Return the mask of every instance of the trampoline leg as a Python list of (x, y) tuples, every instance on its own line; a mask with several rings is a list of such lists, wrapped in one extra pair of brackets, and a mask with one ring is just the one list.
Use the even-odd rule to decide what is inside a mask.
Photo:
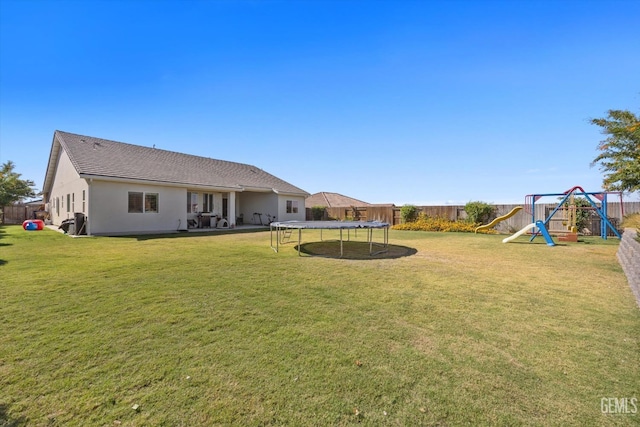
[(273, 228), (274, 227), (270, 226), (270, 247), (277, 253), (278, 253), (279, 233), (279, 229), (280, 228), (276, 227), (276, 246), (274, 249), (273, 244)]

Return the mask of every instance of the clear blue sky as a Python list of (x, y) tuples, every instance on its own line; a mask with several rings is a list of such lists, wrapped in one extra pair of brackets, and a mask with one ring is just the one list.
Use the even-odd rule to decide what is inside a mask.
[(588, 119), (605, 116), (608, 109), (640, 110), (640, 0), (492, 1), (208, 1), (132, 0), (124, 1), (0, 0), (0, 162), (14, 161), (18, 173), (42, 187), (54, 130), (58, 130), (221, 159), (253, 164), (309, 192), (335, 192), (373, 203), (419, 204), (464, 203), (473, 200), (520, 203), (530, 193), (561, 192), (578, 184), (593, 192), (601, 189), (602, 173), (590, 165), (602, 136)]

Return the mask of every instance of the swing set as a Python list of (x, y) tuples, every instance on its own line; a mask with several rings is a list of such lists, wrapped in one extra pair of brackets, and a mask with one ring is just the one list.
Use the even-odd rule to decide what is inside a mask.
[[(620, 239), (622, 235), (610, 221), (607, 215), (608, 206), (607, 201), (607, 195), (618, 195), (620, 200), (621, 217), (624, 217), (624, 207), (621, 192), (585, 192), (581, 186), (576, 186), (562, 193), (530, 194), (525, 197), (525, 211), (532, 215), (532, 223), (536, 223), (536, 208), (535, 204), (540, 198), (549, 196), (556, 197), (561, 197), (560, 201), (550, 214), (541, 222), (548, 230), (549, 226), (549, 222), (558, 211), (562, 209), (563, 213), (563, 219), (562, 223), (566, 226), (569, 233), (577, 237), (577, 210), (582, 208), (576, 205), (575, 196), (584, 197), (589, 204), (591, 209), (598, 214), (601, 220), (600, 225), (600, 237), (606, 241), (609, 229)], [(530, 240), (533, 241), (540, 232), (534, 232)], [(597, 199), (600, 203), (601, 207), (592, 199)]]

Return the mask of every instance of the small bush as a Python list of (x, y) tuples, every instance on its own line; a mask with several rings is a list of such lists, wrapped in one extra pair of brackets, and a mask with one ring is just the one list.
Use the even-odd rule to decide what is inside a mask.
[(441, 217), (430, 217), (422, 213), (421, 213), (415, 221), (392, 226), (392, 229), (397, 230), (422, 231), (460, 232), (475, 232), (475, 224), (469, 221), (453, 221), (447, 218)]
[(634, 228), (638, 231), (638, 235), (636, 239), (640, 244), (640, 213), (636, 213), (634, 214), (630, 214), (625, 216), (622, 222), (621, 227), (622, 229), (627, 228)]
[(563, 208), (567, 210), (571, 208), (571, 206), (575, 206), (576, 223), (576, 227), (579, 231), (584, 229), (593, 216), (597, 215), (594, 211), (587, 209), (580, 209), (583, 208), (590, 208), (591, 205), (587, 199), (582, 197), (578, 197), (574, 199), (572, 205), (569, 200), (565, 201)]
[(467, 214), (467, 218), (469, 222), (482, 224), (489, 221), (495, 210), (495, 208), (493, 205), (480, 201), (474, 201), (466, 203), (464, 209)]
[(401, 218), (403, 223), (409, 223), (415, 221), (418, 217), (419, 209), (414, 205), (403, 205), (400, 210)]
[(313, 220), (322, 220), (324, 217), (326, 210), (327, 209), (323, 206), (313, 206), (312, 208), (311, 206), (311, 211)]
[(622, 228), (636, 228), (639, 232), (640, 230), (640, 213), (636, 213), (634, 214), (630, 214), (625, 216), (622, 223)]

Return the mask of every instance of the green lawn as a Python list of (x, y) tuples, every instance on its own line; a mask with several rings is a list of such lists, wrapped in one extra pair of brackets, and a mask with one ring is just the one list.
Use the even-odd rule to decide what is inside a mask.
[[(640, 398), (640, 312), (615, 256), (618, 241), (595, 239), (548, 248), (541, 237), (531, 244), (524, 238), (502, 245), (500, 235), (389, 231), (394, 258), (357, 259), (299, 256), (291, 243), (276, 253), (269, 248), (269, 232), (106, 238), (72, 238), (53, 231), (25, 232), (18, 226), (0, 226), (0, 426), (71, 426), (352, 425), (511, 425), (640, 425), (640, 414), (601, 414), (601, 398)], [(319, 233), (305, 230), (304, 241), (319, 240)]]

